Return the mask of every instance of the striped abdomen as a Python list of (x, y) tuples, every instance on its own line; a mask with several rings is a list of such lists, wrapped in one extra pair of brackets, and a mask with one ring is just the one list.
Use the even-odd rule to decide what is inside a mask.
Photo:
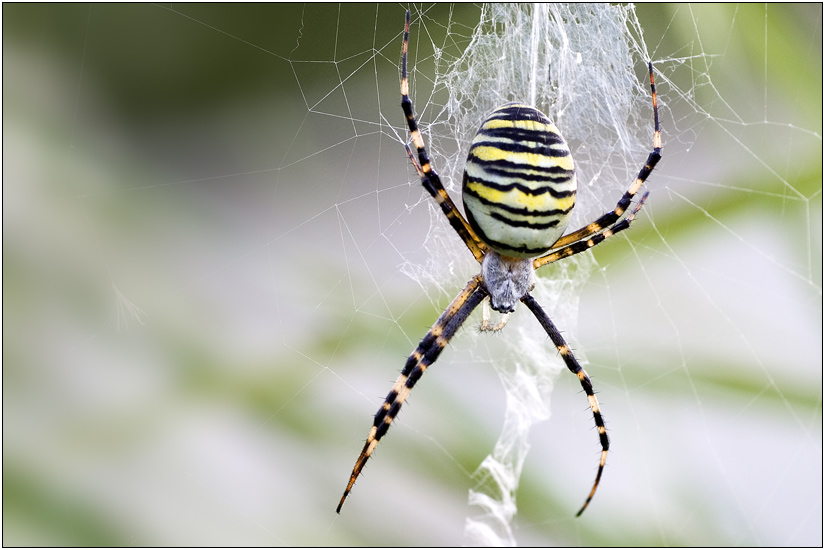
[(480, 239), (503, 256), (524, 258), (538, 256), (550, 249), (566, 228), (575, 202), (576, 180), (572, 158), (568, 146), (557, 129), (543, 113), (524, 104), (510, 103), (498, 108), (486, 119), (471, 143), (463, 180), (463, 201), (469, 223)]

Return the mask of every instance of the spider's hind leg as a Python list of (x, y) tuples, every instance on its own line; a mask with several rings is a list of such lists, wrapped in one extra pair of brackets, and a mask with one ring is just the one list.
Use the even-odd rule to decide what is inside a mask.
[(411, 137), (418, 156), (417, 160), (408, 144), (404, 145), (423, 186), (436, 201), (454, 229), (477, 260), (481, 262), (487, 247), (475, 234), (456, 206), (444, 187), (429, 158), (414, 112), (412, 102), (409, 96), (409, 83), (407, 75), (407, 59), (410, 19), (409, 9), (406, 13), (405, 31), (402, 52), (401, 105), (409, 128)]
[[(577, 230), (563, 236), (553, 245), (554, 250), (558, 250), (580, 241), (587, 242), (593, 237), (614, 226), (629, 208), (632, 200), (646, 181), (662, 157), (662, 147), (658, 108), (658, 103), (652, 62), (648, 62), (649, 75), (654, 119), (653, 149), (634, 180), (613, 209), (603, 215), (595, 221)], [(535, 260), (535, 268), (557, 260), (552, 258), (555, 253)], [(643, 204), (646, 197), (646, 193), (635, 209), (630, 218), (634, 217)], [(617, 227), (613, 227), (613, 233), (617, 232)]]

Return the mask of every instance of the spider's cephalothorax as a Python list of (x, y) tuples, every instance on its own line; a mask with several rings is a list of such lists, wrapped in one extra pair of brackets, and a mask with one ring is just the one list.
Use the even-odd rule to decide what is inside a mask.
[[(530, 293), (535, 283), (535, 270), (545, 265), (587, 250), (630, 226), (647, 198), (647, 192), (628, 214), (632, 200), (661, 158), (661, 141), (652, 63), (648, 62), (654, 117), (654, 146), (641, 170), (614, 208), (586, 226), (562, 236), (575, 202), (576, 180), (570, 151), (558, 130), (540, 111), (523, 104), (509, 103), (491, 112), (472, 141), (464, 175), (463, 198), (467, 219), (463, 217), (446, 191), (432, 166), (414, 115), (407, 77), (407, 55), (410, 15), (407, 10), (402, 55), (401, 85), (402, 107), (418, 157), (407, 144), (406, 149), (424, 187), (436, 201), (452, 227), (481, 265), (481, 272), (473, 277), (442, 314), (409, 357), (398, 379), (379, 410), (337, 508), (339, 512), (368, 459), (395, 418), (413, 387), (476, 307), (488, 297), (494, 310), (509, 314), (520, 301), (530, 310), (550, 338), (569, 370), (577, 376), (586, 395), (598, 431), (601, 453), (595, 481), (578, 515), (587, 507), (596, 492), (605, 464), (609, 442), (601, 412), (589, 377), (578, 362), (551, 319)], [(506, 317), (491, 330), (500, 329), (506, 321)], [(481, 328), (491, 331), (484, 320)]]

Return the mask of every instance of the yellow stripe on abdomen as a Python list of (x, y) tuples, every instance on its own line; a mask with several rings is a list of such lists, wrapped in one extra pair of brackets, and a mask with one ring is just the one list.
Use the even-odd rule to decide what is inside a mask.
[(478, 236), (487, 244), (502, 255), (514, 257), (531, 257), (538, 256), (550, 249), (566, 228), (575, 201), (576, 181), (573, 163), (569, 148), (556, 127), (540, 111), (528, 106), (514, 103), (507, 104), (492, 112), (472, 141), (465, 169), (463, 188), (463, 199), (469, 223)]

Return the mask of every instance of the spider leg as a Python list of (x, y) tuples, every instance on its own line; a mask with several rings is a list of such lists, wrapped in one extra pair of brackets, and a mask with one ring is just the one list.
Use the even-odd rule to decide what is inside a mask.
[(481, 283), (481, 275), (476, 275), (446, 309), (409, 357), (397, 381), (374, 418), (374, 422), (363, 449), (356, 462), (345, 490), (336, 510), (339, 513), (357, 478), (380, 440), (389, 428), (414, 385), (430, 365), (436, 361), (441, 352), (456, 332), (487, 294)]
[[(646, 180), (661, 158), (661, 136), (659, 122), (658, 105), (654, 79), (652, 62), (648, 62), (654, 117), (654, 147), (637, 177), (623, 195), (613, 210), (605, 214), (595, 221), (575, 231), (563, 236), (554, 244), (554, 248), (559, 248), (590, 237), (615, 223), (624, 213), (628, 208), (633, 198)], [(551, 262), (540, 258), (537, 267)]]
[(547, 255), (534, 260), (533, 264), (535, 270), (542, 266), (585, 251), (597, 245), (606, 239), (630, 227), (631, 223), (635, 220), (637, 214), (641, 209), (650, 192), (646, 192), (642, 197), (634, 209), (628, 216), (617, 223), (592, 236), (586, 240), (580, 240), (555, 251)]
[(481, 263), (486, 247), (474, 233), (446, 191), (438, 175), (434, 170), (426, 150), (422, 136), (418, 127), (409, 93), (409, 85), (407, 75), (407, 59), (410, 19), (410, 10), (406, 12), (404, 39), (402, 49), (401, 105), (406, 118), (412, 140), (419, 156), (417, 161), (409, 145), (405, 145), (409, 156), (421, 180), (423, 186), (437, 202), (453, 228), (477, 260)]
[(577, 376), (587, 396), (589, 404), (593, 414), (602, 449), (597, 474), (592, 488), (584, 504), (576, 515), (580, 516), (592, 499), (599, 484), (605, 464), (609, 447), (609, 441), (604, 423), (597, 400), (595, 396), (590, 378), (578, 362), (553, 322), (536, 300), (528, 293), (521, 300), (531, 311), (545, 330), (558, 350), (568, 369)]

